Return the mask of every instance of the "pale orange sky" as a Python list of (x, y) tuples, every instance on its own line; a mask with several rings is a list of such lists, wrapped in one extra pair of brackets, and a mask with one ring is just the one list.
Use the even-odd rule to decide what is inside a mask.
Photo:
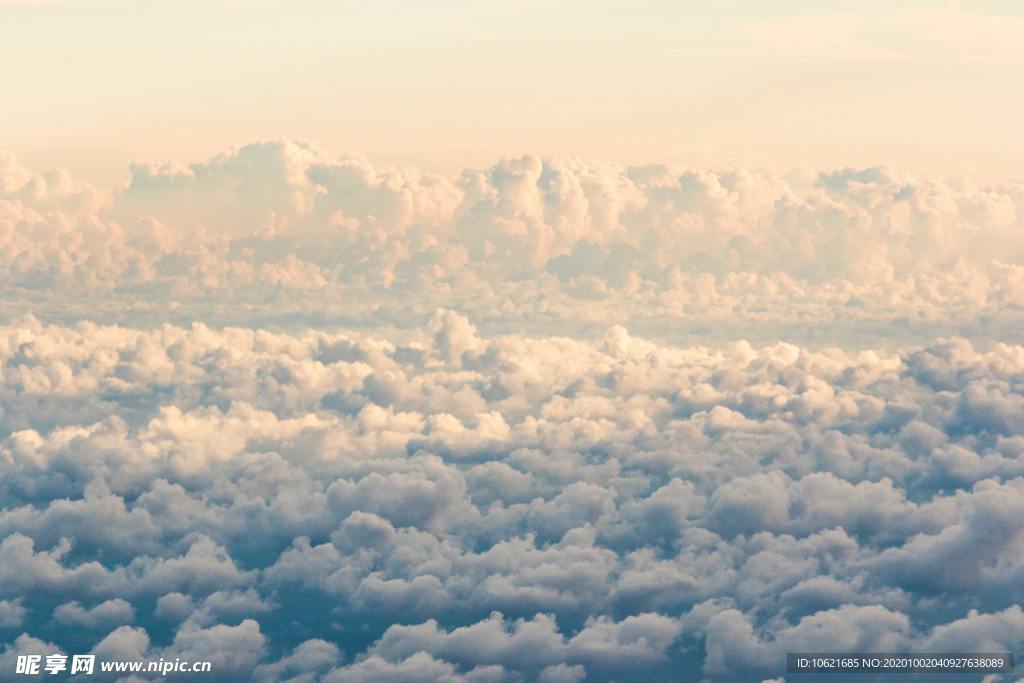
[(1020, 175), (1024, 144), (1019, 122), (1024, 119), (1024, 17), (1017, 2), (778, 2), (767, 8), (732, 0), (714, 3), (655, 1), (633, 3), (509, 0), (497, 2), (376, 3), (258, 0), (184, 0), (168, 4), (151, 0), (0, 0), (0, 148), (14, 152), (23, 164), (40, 170), (57, 164), (98, 183), (124, 179), (131, 161), (202, 160), (234, 144), (285, 137), (312, 141), (334, 152), (360, 153), (374, 161), (448, 172), (524, 152), (605, 158), (618, 161), (809, 168), (887, 164), (914, 171), (991, 176)]

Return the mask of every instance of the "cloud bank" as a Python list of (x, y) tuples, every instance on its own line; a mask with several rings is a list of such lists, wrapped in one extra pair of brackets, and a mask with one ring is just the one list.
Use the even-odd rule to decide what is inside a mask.
[(780, 677), (786, 651), (1024, 651), (1024, 353), (1024, 184), (930, 180), (879, 167), (782, 176), (765, 171), (676, 169), (525, 156), (443, 177), (334, 156), (310, 145), (285, 141), (249, 145), (193, 165), (136, 165), (122, 187), (99, 190), (58, 170), (39, 175), (0, 155), (0, 671), (12, 671), (18, 653), (93, 652), (106, 659), (211, 659), (218, 681), (465, 681), (760, 680)]
[(311, 145), (284, 141), (249, 145), (189, 166), (135, 165), (125, 186), (101, 192), (58, 171), (33, 174), (7, 155), (0, 162), (0, 312), (11, 323), (24, 311), (64, 324), (83, 318), (148, 326), (167, 321), (289, 328), (315, 326), (424, 326), (438, 306), (459, 311), (490, 333), (585, 334), (595, 339), (613, 324), (686, 345), (743, 338), (763, 343), (786, 339), (811, 346), (922, 343), (944, 335), (999, 342), (1024, 322), (1024, 183), (981, 184), (916, 178), (887, 168), (845, 169), (784, 177), (760, 170), (695, 170), (656, 166), (628, 167), (575, 159), (512, 158), (452, 177), (425, 175), (413, 169), (376, 168), (361, 158), (331, 155)]
[(44, 325), (31, 318), (1, 329), (0, 558), (0, 633), (5, 634), (4, 665), (18, 653), (50, 648), (115, 657), (212, 659), (220, 681), (566, 681), (677, 677), (754, 681), (779, 675), (787, 650), (1022, 650), (1024, 615), (1015, 599), (1024, 577), (1024, 347), (1000, 343), (984, 351), (959, 338), (904, 350), (811, 350), (786, 343), (684, 347), (642, 339), (615, 325), (598, 340), (481, 333), (467, 317), (443, 308), (421, 329), (387, 335), (359, 331), (275, 333), (260, 329), (163, 326), (151, 330), (92, 324)]

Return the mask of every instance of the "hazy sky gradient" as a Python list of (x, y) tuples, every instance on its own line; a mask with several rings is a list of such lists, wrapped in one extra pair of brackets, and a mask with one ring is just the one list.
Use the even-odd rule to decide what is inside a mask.
[(1024, 116), (1023, 12), (1017, 2), (674, 2), (654, 0), (639, 3), (509, 0), (497, 2), (376, 2), (189, 0), (169, 2), (106, 0), (0, 1), (0, 145), (33, 168), (60, 165), (102, 184), (126, 178), (129, 162), (204, 159), (229, 145), (287, 136), (366, 156), (376, 162), (410, 164), (445, 172), (523, 152), (604, 158), (616, 161), (787, 167), (891, 164), (907, 170), (1002, 177), (1017, 175), (1024, 142), (1018, 123)]
[(1022, 3), (764, 2), (347, 2), (244, 0), (0, 0), (0, 679), (9, 680), (20, 656), (91, 653), (104, 661), (210, 661), (218, 683), (607, 683), (618, 680), (782, 681), (786, 652), (1009, 652), (1024, 660), (1024, 180)]

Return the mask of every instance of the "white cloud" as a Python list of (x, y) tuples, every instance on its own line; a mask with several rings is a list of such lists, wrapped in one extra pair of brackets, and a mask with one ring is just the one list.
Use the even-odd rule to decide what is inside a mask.
[(444, 309), (419, 329), (382, 332), (287, 332), (202, 326), (143, 329), (96, 325), (46, 326), (33, 319), (0, 329), (1, 458), (3, 621), (11, 635), (58, 640), (73, 629), (102, 652), (215, 659), (229, 671), (266, 680), (288, 675), (303, 680), (413, 679), (489, 680), (509, 674), (554, 681), (686, 665), (712, 676), (772, 676), (779, 671), (779, 652), (838, 642), (852, 649), (922, 647), (962, 636), (987, 647), (1020, 648), (1010, 597), (1024, 575), (1020, 558), (1024, 443), (1019, 401), (1024, 375), (1024, 348), (1004, 343), (980, 349), (962, 338), (898, 350), (815, 350), (784, 343), (681, 347), (642, 338), (619, 325), (594, 341), (545, 336), (486, 335), (465, 317)]
[(381, 167), (296, 142), (251, 145), (187, 167), (135, 167), (129, 186), (102, 193), (59, 172), (38, 175), (0, 158), (0, 559), (0, 625), (5, 661), (29, 646), (97, 651), (109, 656), (211, 659), (223, 675), (260, 680), (584, 680), (698, 671), (713, 678), (772, 678), (786, 649), (951, 647), (956, 640), (1020, 652), (1022, 632), (1012, 599), (1023, 578), (1024, 349), (1014, 335), (1024, 309), (1023, 187), (928, 180), (885, 169), (838, 169), (802, 185), (762, 171), (630, 168), (575, 159), (517, 158), (446, 178)]
[[(101, 193), (61, 173), (33, 174), (7, 155), (0, 171), (0, 290), (8, 293), (0, 313), (10, 317), (29, 312), (57, 319), (124, 318), (143, 324), (167, 320), (289, 325), (297, 321), (357, 322), (361, 325), (423, 325), (439, 307), (461, 309), (492, 329), (507, 328), (509, 320), (534, 330), (575, 334), (624, 322), (666, 335), (697, 328), (703, 338), (755, 337), (770, 342), (784, 334), (796, 339), (868, 344), (881, 338), (920, 340), (970, 329), (978, 338), (995, 339), (1019, 322), (1024, 293), (1024, 244), (1019, 240), (1024, 212), (1024, 188), (1012, 182), (985, 185), (918, 178), (887, 168), (830, 170), (804, 185), (761, 171), (626, 167), (574, 159), (522, 157), (449, 177), (427, 176), (413, 169), (375, 168), (363, 159), (332, 156), (308, 144), (286, 141), (251, 144), (189, 166), (135, 166), (128, 186)], [(473, 339), (455, 336), (447, 353), (465, 353)]]

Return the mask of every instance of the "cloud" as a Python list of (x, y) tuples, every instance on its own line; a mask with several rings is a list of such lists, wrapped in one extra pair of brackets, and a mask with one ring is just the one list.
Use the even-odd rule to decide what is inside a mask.
[(187, 622), (176, 632), (172, 644), (161, 653), (162, 658), (198, 661), (210, 661), (213, 667), (223, 675), (236, 674), (251, 671), (265, 655), (266, 641), (258, 623), (251, 619), (246, 619), (234, 626), (220, 624), (203, 629)]
[(682, 670), (722, 680), (772, 679), (789, 649), (951, 649), (957, 641), (1019, 653), (1024, 642), (1013, 597), (1020, 586), (1024, 475), (1024, 349), (1015, 335), (1024, 310), (1023, 189), (1013, 182), (983, 185), (914, 177), (888, 168), (828, 169), (805, 183), (758, 170), (669, 168), (526, 156), (444, 177), (385, 167), (284, 140), (248, 145), (192, 165), (135, 166), (125, 187), (97, 190), (61, 171), (38, 174), (0, 156), (0, 633), (3, 663), (33, 647), (141, 659), (211, 659), (219, 676), (244, 680), (344, 681), (655, 680)]
[(81, 606), (78, 602), (74, 601), (60, 605), (54, 612), (54, 620), (65, 626), (95, 629), (99, 627), (129, 623), (133, 621), (135, 615), (133, 605), (122, 599), (107, 600), (87, 609)]
[(288, 655), (271, 664), (258, 665), (254, 671), (253, 680), (270, 683), (282, 680), (294, 681), (300, 683), (316, 681), (323, 674), (335, 668), (339, 664), (342, 654), (336, 645), (319, 639), (302, 642)]
[[(59, 172), (33, 174), (7, 155), (0, 171), (0, 290), (7, 295), (0, 314), (12, 319), (29, 312), (66, 323), (88, 318), (144, 325), (170, 320), (246, 325), (324, 322), (409, 328), (427, 323), (438, 308), (461, 310), (491, 330), (507, 331), (508, 320), (539, 333), (603, 330), (616, 324), (695, 339), (754, 337), (768, 343), (785, 334), (799, 341), (874, 344), (881, 338), (915, 342), (969, 330), (980, 339), (995, 340), (1019, 323), (1024, 293), (1024, 246), (1019, 239), (1024, 190), (1013, 182), (982, 185), (914, 177), (887, 167), (825, 170), (807, 184), (760, 171), (621, 166), (584, 160), (523, 156), (452, 176), (430, 176), (413, 169), (379, 168), (357, 157), (332, 155), (312, 145), (287, 140), (246, 144), (201, 163), (133, 166), (128, 185), (103, 192)], [(470, 352), (473, 342), (436, 320), (437, 334), (452, 334), (447, 353)]]
[(1024, 440), (1017, 399), (1024, 386), (1024, 348), (1004, 343), (981, 346), (957, 337), (899, 349), (815, 349), (781, 342), (677, 346), (612, 326), (594, 339), (486, 333), (463, 314), (442, 308), (414, 329), (289, 331), (195, 326), (46, 325), (33, 318), (0, 328), (1, 461), (0, 621), (8, 653), (36, 640), (111, 657), (212, 659), (223, 675), (262, 680), (501, 680), (578, 680), (640, 674), (654, 678), (681, 667), (722, 679), (778, 676), (782, 652), (841, 644), (847, 650), (949, 647), (957, 639), (1018, 652), (1022, 643), (1011, 598), (1024, 573), (1020, 558)]
[(27, 612), (21, 604), (21, 600), (6, 600), (0, 601), (0, 627), (5, 628), (19, 628)]

